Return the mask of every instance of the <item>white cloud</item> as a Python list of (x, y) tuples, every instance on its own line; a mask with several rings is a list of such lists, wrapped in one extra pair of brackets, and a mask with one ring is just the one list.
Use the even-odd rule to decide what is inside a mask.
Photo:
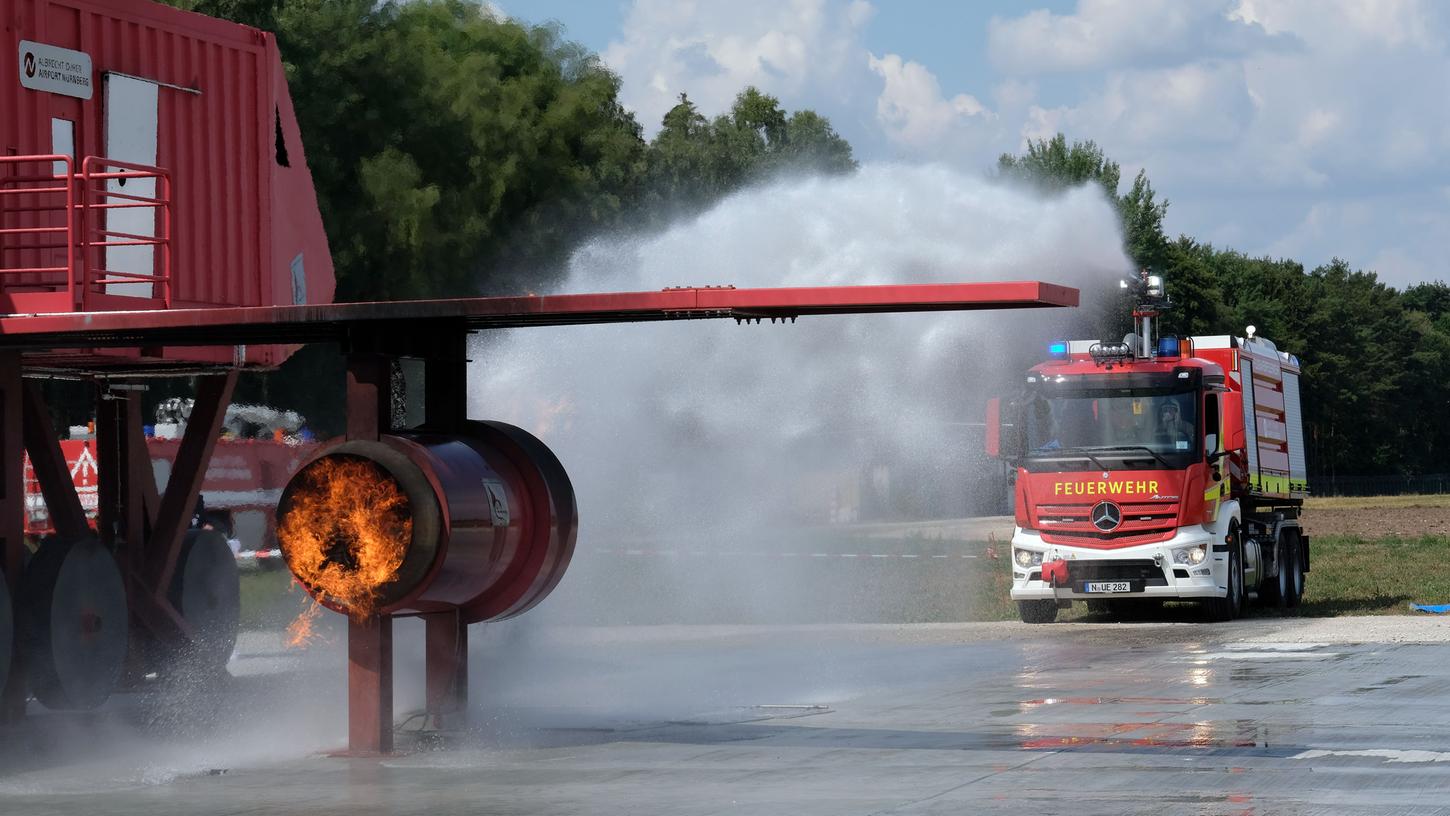
[(997, 153), (1061, 131), (1074, 139), (1093, 139), (1130, 174), (1144, 167), (1160, 194), (1176, 202), (1168, 217), (1173, 229), (1253, 253), (1284, 253), (1314, 265), (1339, 254), (1355, 266), (1383, 265), (1388, 280), (1448, 274), (1436, 237), (1450, 231), (1450, 216), (1422, 224), (1404, 206), (1446, 214), (1450, 175), (1450, 17), (1450, 4), (1426, 0), (1081, 0), (1067, 13), (1032, 11), (961, 30), (962, 49), (987, 49), (991, 73), (963, 76), (965, 62), (936, 63), (898, 42), (872, 53), (865, 45), (874, 16), (914, 14), (889, 3), (876, 9), (862, 0), (741, 0), (733, 5), (692, 0), (633, 0), (623, 32), (604, 57), (624, 79), (623, 98), (650, 132), (683, 90), (708, 114), (725, 111), (736, 93), (750, 83), (780, 97), (788, 108), (815, 107), (847, 133), (862, 158), (934, 159), (976, 170), (990, 165)]
[(750, 84), (781, 98), (788, 108), (800, 105), (793, 100), (812, 95), (848, 96), (851, 83), (842, 81), (847, 74), (862, 74), (860, 34), (874, 10), (865, 0), (834, 2), (827, 0), (739, 0), (730, 4), (687, 0), (635, 0), (628, 13), (620, 36), (603, 52), (604, 61), (623, 78), (622, 98), (650, 134), (657, 130), (661, 119), (684, 91), (707, 116), (726, 111), (737, 93)]
[(1030, 75), (1135, 66), (1180, 63), (1185, 57), (1196, 58), (1240, 55), (1266, 48), (1291, 48), (1292, 38), (1272, 35), (1254, 18), (1237, 12), (1228, 0), (1133, 0), (1080, 0), (1075, 13), (1060, 15), (1040, 9), (1012, 19), (994, 18), (989, 25), (988, 49), (994, 65), (1011, 75)]
[(1094, 138), (1104, 139), (1111, 135), (1115, 144), (1132, 148), (1135, 152), (1159, 144), (1190, 145), (1231, 143), (1239, 137), (1253, 118), (1255, 105), (1248, 92), (1242, 65), (1232, 62), (1207, 62), (1168, 68), (1109, 74), (1101, 90), (1076, 105), (1050, 109), (1031, 107), (1023, 137), (1046, 138), (1061, 130), (1076, 134), (1100, 134)]
[(879, 58), (874, 55), (868, 57), (869, 67), (884, 80), (884, 88), (877, 101), (877, 119), (893, 141), (914, 148), (926, 150), (940, 144), (959, 127), (973, 121), (990, 121), (996, 117), (978, 100), (969, 94), (959, 94), (950, 98), (944, 96), (936, 76), (919, 63), (903, 59), (897, 54), (887, 54)]

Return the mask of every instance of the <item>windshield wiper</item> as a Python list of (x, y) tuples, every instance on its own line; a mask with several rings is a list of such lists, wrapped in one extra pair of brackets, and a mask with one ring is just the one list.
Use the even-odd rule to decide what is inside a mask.
[(1053, 454), (1062, 454), (1071, 457), (1079, 457), (1088, 459), (1101, 470), (1110, 470), (1103, 463), (1089, 453), (1087, 448), (1077, 447), (1044, 449), (1040, 448), (1031, 452), (1030, 456), (1051, 458)]
[(1171, 470), (1175, 469), (1171, 463), (1159, 454), (1147, 446), (1137, 445), (1120, 445), (1118, 446), (1093, 446), (1091, 450), (1107, 452), (1110, 451), (1140, 451), (1145, 452), (1164, 465), (1165, 468)]

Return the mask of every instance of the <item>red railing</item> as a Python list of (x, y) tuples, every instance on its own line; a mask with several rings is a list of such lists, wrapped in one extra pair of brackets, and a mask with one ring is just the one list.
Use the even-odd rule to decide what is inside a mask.
[[(90, 155), (82, 161), (81, 230), (84, 246), (81, 285), (83, 311), (91, 295), (117, 284), (153, 284), (152, 297), (160, 300), (163, 308), (171, 306), (171, 270), (170, 235), (172, 219), (170, 174), (163, 169)], [(151, 273), (108, 269), (115, 254), (108, 250), (123, 247), (153, 247)], [(149, 210), (152, 214), (152, 235), (110, 229), (111, 215), (134, 210)], [(111, 188), (109, 183), (146, 180), (155, 180), (154, 195), (141, 195)]]
[[(17, 305), (36, 302), (35, 311), (55, 311), (62, 291), (66, 311), (86, 311), (133, 306), (140, 299), (156, 301), (164, 309), (172, 304), (172, 182), (167, 170), (101, 157), (85, 157), (77, 174), (71, 157), (62, 155), (0, 157), (0, 295), (5, 295), (10, 311), (29, 311)], [(113, 268), (129, 247), (151, 247), (149, 270)], [(148, 211), (153, 214), (127, 230), (121, 213)], [(149, 194), (124, 190), (127, 182), (149, 180), (156, 186)], [(116, 292), (112, 287), (128, 284), (150, 285), (149, 295)]]
[[(73, 161), (68, 155), (0, 156), (0, 209), (0, 290), (53, 288), (63, 285), (73, 307), (79, 305), (76, 295), (77, 240), (76, 231), (77, 203)], [(55, 250), (63, 250), (64, 265), (46, 264), (41, 258), (56, 257)], [(41, 172), (27, 165), (36, 165), (48, 172)], [(15, 276), (28, 276), (26, 280), (14, 281)], [(55, 172), (58, 164), (62, 172)]]

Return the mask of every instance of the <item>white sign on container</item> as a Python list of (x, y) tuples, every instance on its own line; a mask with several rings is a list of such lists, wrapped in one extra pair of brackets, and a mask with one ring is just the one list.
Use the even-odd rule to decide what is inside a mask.
[(23, 40), (18, 44), (19, 76), (22, 86), (34, 90), (65, 95), (89, 100), (93, 94), (92, 63), (90, 56), (83, 52)]

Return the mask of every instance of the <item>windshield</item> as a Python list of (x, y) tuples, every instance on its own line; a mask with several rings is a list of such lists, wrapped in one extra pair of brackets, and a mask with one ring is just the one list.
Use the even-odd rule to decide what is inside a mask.
[(1198, 421), (1193, 392), (1168, 393), (1157, 389), (1137, 391), (1111, 391), (1044, 394), (1033, 400), (1029, 407), (1027, 421), (1029, 456), (1049, 456), (1076, 451), (1116, 452), (1159, 459), (1159, 465), (1184, 466), (1197, 451)]

